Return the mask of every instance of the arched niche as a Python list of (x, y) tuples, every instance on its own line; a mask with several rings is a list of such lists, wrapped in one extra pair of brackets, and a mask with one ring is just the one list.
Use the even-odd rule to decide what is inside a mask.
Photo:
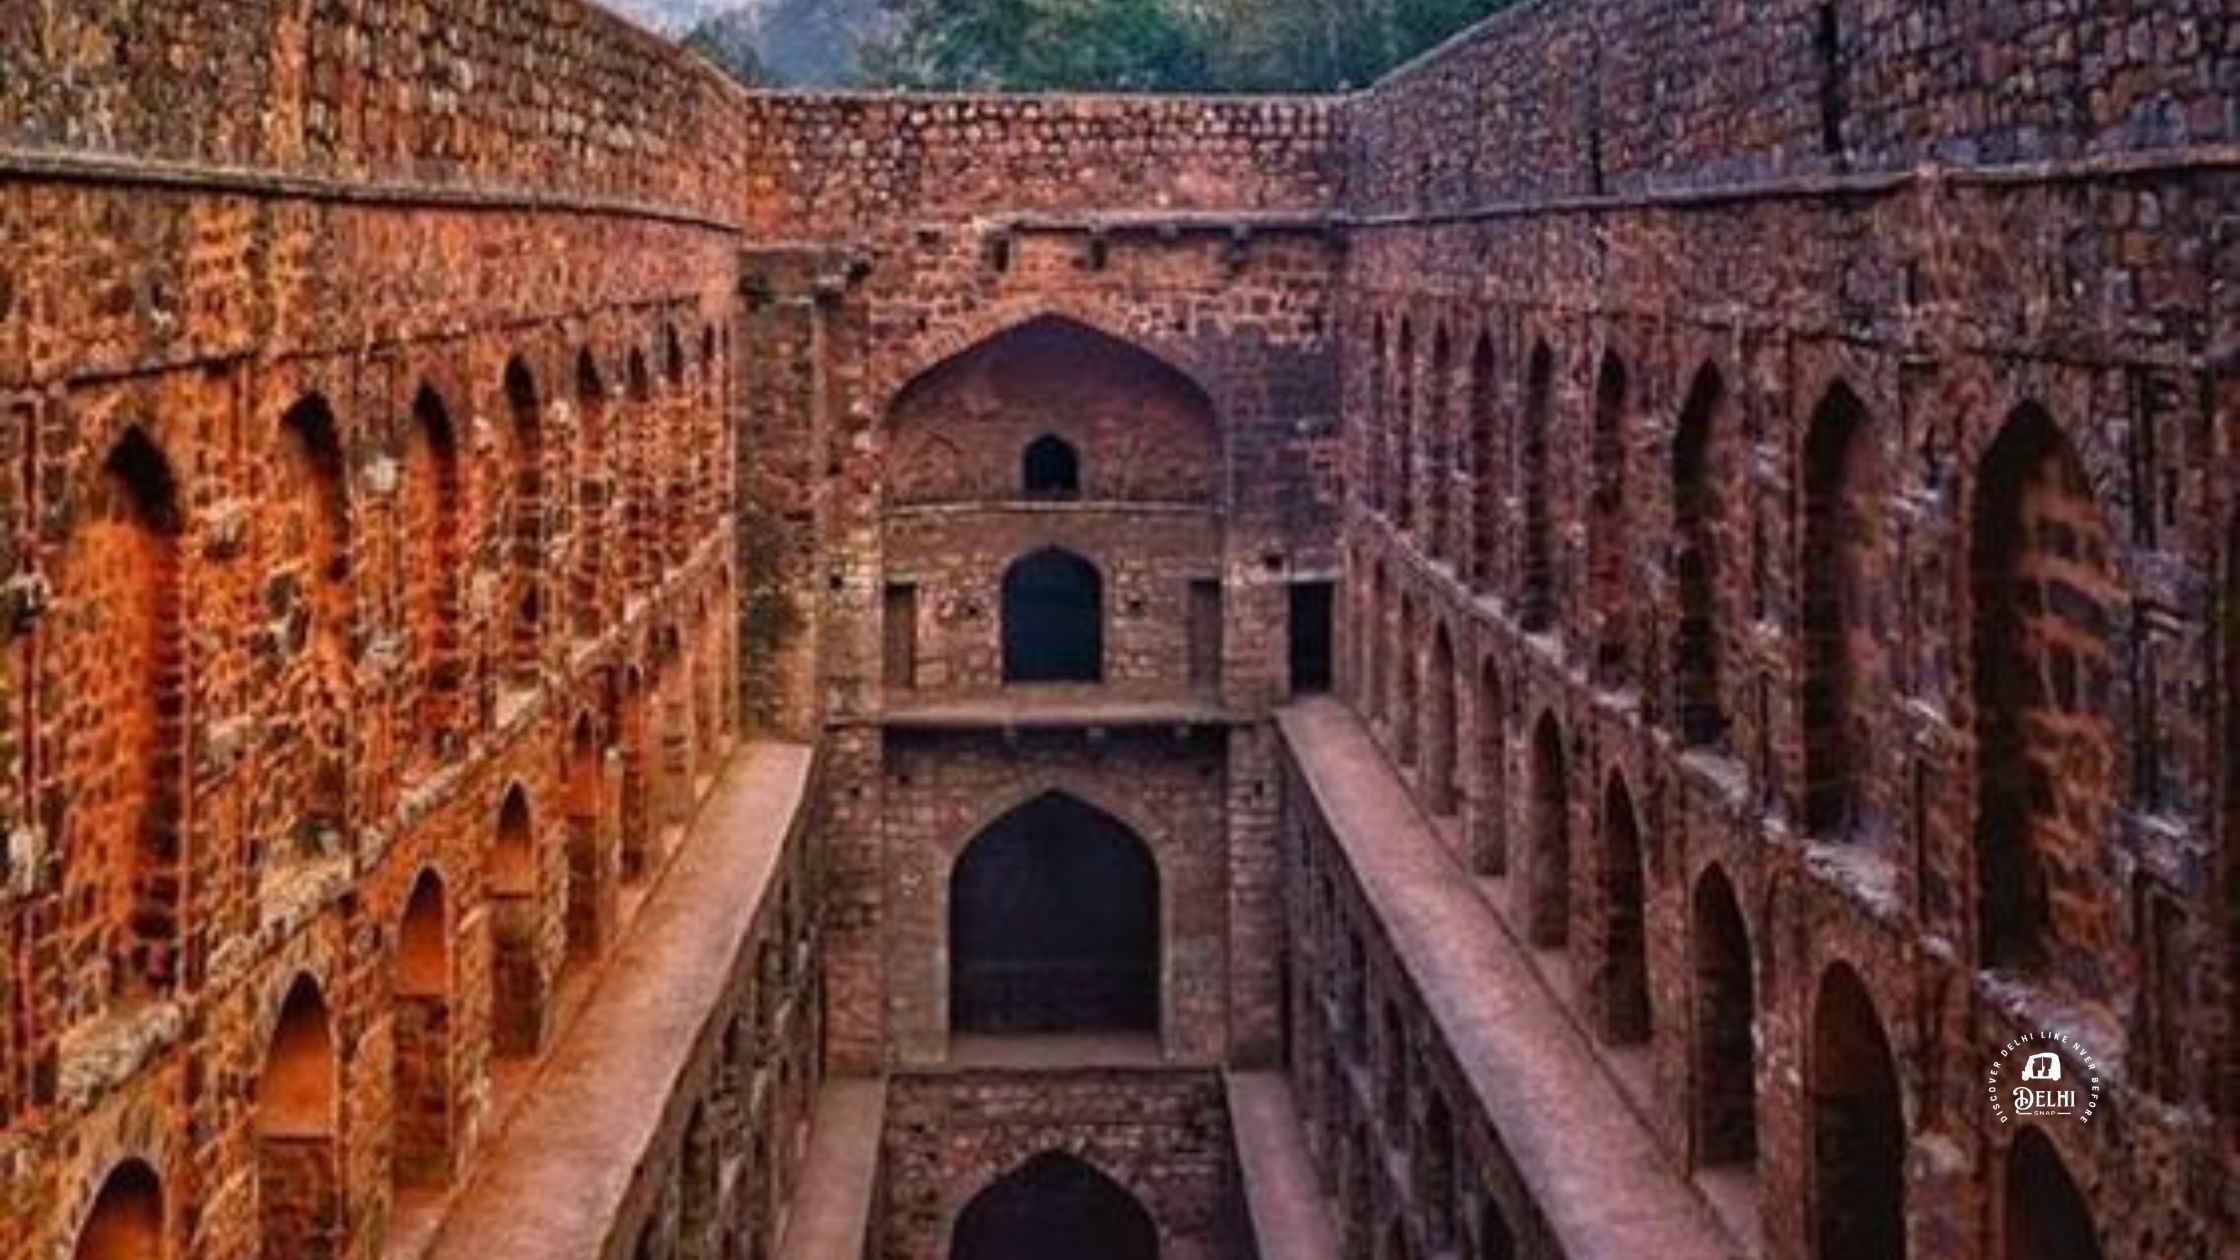
[(1160, 879), (1152, 852), (1128, 825), (1064, 792), (1050, 792), (1024, 803), (990, 824), (973, 839), (955, 863), (949, 889), (951, 1023), (958, 1033), (1158, 1032), (1160, 1008)]
[[(1089, 500), (1213, 503), (1221, 496), (1219, 427), (1212, 401), (1192, 379), (1153, 353), (1072, 319), (1047, 314), (995, 334), (923, 371), (899, 391), (887, 411), (887, 500), (893, 506), (1042, 497), (1078, 497)], [(1064, 444), (1075, 456), (1076, 488), (1071, 495), (1039, 494), (1022, 481), (1022, 452), (1045, 437)]]
[(1007, 683), (1044, 682), (1098, 682), (1104, 675), (1104, 582), (1096, 566), (1084, 557), (1059, 547), (1036, 550), (1012, 562), (1003, 575), (1001, 593), (1001, 635), (1003, 680)]
[(1078, 1157), (1060, 1151), (1037, 1154), (979, 1192), (958, 1215), (952, 1233), (949, 1260), (1158, 1260), (1160, 1249), (1157, 1225), (1139, 1200), (1111, 1178)]

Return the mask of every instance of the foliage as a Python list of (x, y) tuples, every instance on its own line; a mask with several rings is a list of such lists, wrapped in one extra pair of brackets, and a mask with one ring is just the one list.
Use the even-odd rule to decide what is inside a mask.
[(750, 84), (995, 91), (1326, 91), (1360, 87), (1512, 0), (767, 0), (703, 22), (686, 42)]

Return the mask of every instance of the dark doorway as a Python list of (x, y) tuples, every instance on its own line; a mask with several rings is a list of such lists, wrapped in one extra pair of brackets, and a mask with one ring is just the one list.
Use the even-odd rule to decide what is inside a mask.
[(2004, 1211), (2005, 1233), (2003, 1253), (2007, 1260), (2099, 1260), (2102, 1255), (2090, 1209), (2050, 1140), (2037, 1128), (2024, 1128), (2018, 1133), (2007, 1158)]
[(1822, 979), (1815, 1008), (1811, 1066), (1813, 1194), (1818, 1260), (1903, 1260), (1906, 1253), (1904, 1194), (1905, 1131), (1894, 1059), (1872, 1001), (1858, 975), (1844, 964), (1835, 964)]
[(1073, 446), (1057, 436), (1045, 434), (1029, 442), (1022, 455), (1022, 480), (1024, 493), (1030, 499), (1053, 500), (1071, 500), (1079, 498), (1080, 488), (1078, 454)]
[(1102, 672), (1102, 579), (1096, 568), (1082, 557), (1055, 547), (1034, 552), (1014, 562), (1004, 576), (1002, 594), (1003, 677), (1006, 682), (1100, 681)]
[(1033, 1157), (980, 1192), (959, 1215), (952, 1235), (951, 1260), (1156, 1260), (1159, 1252), (1156, 1226), (1147, 1211), (1128, 1191), (1082, 1160), (1064, 1153), (1046, 1152)]
[(1327, 581), (1294, 583), (1289, 589), (1289, 668), (1291, 689), (1294, 694), (1327, 692), (1332, 684), (1333, 662), (1333, 584)]
[(1158, 1031), (1159, 876), (1148, 850), (1127, 826), (1065, 794), (1049, 792), (995, 821), (972, 842), (954, 868), (950, 895), (951, 989), (952, 1023), (957, 1032), (1005, 1034), (1107, 1031)]

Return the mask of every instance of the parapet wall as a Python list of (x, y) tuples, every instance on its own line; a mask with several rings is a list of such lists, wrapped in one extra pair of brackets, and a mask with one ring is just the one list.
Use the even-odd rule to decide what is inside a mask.
[(756, 235), (799, 241), (898, 236), (925, 225), (969, 219), (1044, 214), (1321, 213), (1335, 206), (1341, 179), (1343, 102), (1326, 98), (1069, 96), (1065, 97), (761, 94), (748, 98), (744, 140), (759, 159), (746, 174), (742, 222)]
[(481, 0), (465, 4), (394, 1), (312, 5), (305, 0), (169, 0), (153, 3), (12, 4), (0, 16), (0, 140), (12, 147), (325, 178), (353, 186), (404, 184), (536, 192), (659, 204), (722, 217), (747, 161), (739, 93), (715, 68), (581, 0)]
[(2230, 141), (2236, 128), (2231, 70), (2218, 61), (2219, 5), (2210, 0), (2117, 0), (2085, 6), (1993, 0), (1931, 5), (1780, 0), (1715, 4), (1665, 0), (1538, 0), (1475, 27), (1358, 97), (1351, 115), (1352, 195), (1357, 212), (1438, 211), (1556, 196), (1622, 195), (1837, 173), (2093, 159)]

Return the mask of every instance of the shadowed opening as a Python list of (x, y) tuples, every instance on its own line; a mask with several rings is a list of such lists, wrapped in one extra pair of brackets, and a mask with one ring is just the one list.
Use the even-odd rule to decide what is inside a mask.
[(1036, 1155), (974, 1196), (956, 1220), (950, 1251), (951, 1260), (1156, 1260), (1160, 1253), (1156, 1226), (1146, 1209), (1128, 1191), (1085, 1162), (1065, 1153), (1047, 1152)]
[(164, 1192), (158, 1175), (146, 1162), (134, 1158), (121, 1163), (109, 1173), (80, 1232), (72, 1260), (156, 1260), (163, 1255)]
[(955, 866), (950, 892), (951, 1024), (960, 1033), (1156, 1032), (1159, 1024), (1159, 877), (1150, 851), (1128, 826), (1066, 794), (1049, 792), (1004, 815), (973, 840)]
[(1004, 682), (1101, 681), (1103, 661), (1102, 578), (1095, 566), (1079, 555), (1057, 548), (1046, 548), (1016, 560), (1004, 574), (1002, 589), (1002, 632)]

